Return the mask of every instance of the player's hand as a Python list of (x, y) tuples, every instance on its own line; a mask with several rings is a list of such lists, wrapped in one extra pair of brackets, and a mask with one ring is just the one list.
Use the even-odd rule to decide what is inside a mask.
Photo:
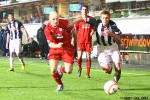
[(94, 33), (94, 30), (92, 30), (90, 34), (91, 37)]
[(110, 32), (108, 28), (105, 28), (104, 30), (105, 36), (109, 36), (110, 34)]
[(8, 49), (8, 44), (6, 44), (6, 49)]
[(74, 41), (71, 41), (71, 45), (75, 46), (74, 45)]
[(26, 42), (29, 43), (30, 39), (28, 38), (26, 38)]
[(60, 42), (57, 44), (58, 48), (60, 48), (64, 45), (62, 44), (64, 43)]
[(69, 28), (73, 27), (74, 24), (73, 23), (69, 23), (67, 26), (67, 28)]

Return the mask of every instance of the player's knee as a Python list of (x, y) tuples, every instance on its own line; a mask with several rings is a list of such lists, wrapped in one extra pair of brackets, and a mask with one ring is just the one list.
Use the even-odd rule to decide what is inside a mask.
[(86, 60), (89, 61), (92, 59), (89, 57), (87, 57)]
[(104, 73), (110, 74), (110, 70), (105, 68), (103, 68)]
[(56, 74), (57, 72), (57, 70), (51, 70), (51, 74)]
[(106, 74), (110, 74), (108, 70), (104, 70), (104, 71)]
[(70, 69), (68, 70), (66, 70), (67, 75), (68, 74), (71, 74), (72, 72), (72, 70)]
[(121, 69), (121, 67), (115, 67), (115, 71), (120, 71)]
[(66, 72), (67, 74), (71, 74), (73, 72)]

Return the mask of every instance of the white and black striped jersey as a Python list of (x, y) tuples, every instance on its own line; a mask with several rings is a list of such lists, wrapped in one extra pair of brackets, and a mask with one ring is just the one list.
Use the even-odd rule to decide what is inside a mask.
[(116, 23), (111, 20), (110, 21), (108, 26), (106, 27), (103, 26), (101, 20), (98, 20), (94, 18), (89, 18), (91, 19), (87, 19), (87, 22), (93, 26), (97, 28), (96, 33), (97, 42), (99, 45), (106, 46), (111, 46), (113, 43), (118, 42), (111, 36), (106, 36), (102, 35), (102, 34), (104, 30), (104, 28), (106, 28), (110, 30), (110, 32), (111, 32), (118, 35), (121, 33), (116, 24)]
[[(96, 33), (97, 43), (99, 44), (98, 47), (98, 52), (101, 53), (105, 50), (108, 50), (119, 51), (118, 45), (119, 41), (115, 40), (112, 36), (105, 36), (101, 35), (104, 30), (104, 28), (107, 28), (103, 26), (101, 20), (97, 20), (94, 18), (90, 18), (92, 19), (87, 19), (87, 22), (96, 28), (97, 28)], [(121, 34), (121, 33), (117, 26), (116, 27), (116, 23), (110, 20), (108, 27), (107, 27), (109, 30), (110, 31), (113, 33), (118, 35)]]
[(8, 23), (7, 30), (7, 31), (10, 36), (10, 40), (19, 39), (23, 38), (22, 37), (21, 27), (23, 27), (23, 24), (20, 22), (16, 20), (15, 19), (12, 23)]

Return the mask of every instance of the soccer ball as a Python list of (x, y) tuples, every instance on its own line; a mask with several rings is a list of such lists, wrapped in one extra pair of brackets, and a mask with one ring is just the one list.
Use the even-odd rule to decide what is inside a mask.
[(112, 94), (117, 92), (119, 87), (118, 86), (116, 82), (112, 80), (107, 81), (104, 85), (104, 91), (108, 94)]

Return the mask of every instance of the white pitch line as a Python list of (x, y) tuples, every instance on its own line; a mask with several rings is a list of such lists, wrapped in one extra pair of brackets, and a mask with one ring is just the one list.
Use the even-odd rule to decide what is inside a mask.
[[(142, 74), (132, 73), (128, 73), (122, 72), (122, 74), (129, 75), (134, 75), (141, 76), (145, 75), (145, 76), (150, 74)], [(100, 70), (93, 69), (91, 70), (103, 72), (104, 71)], [(36, 64), (29, 64), (32, 65), (38, 65)], [(87, 69), (82, 69), (85, 70)], [(3, 60), (2, 58), (1, 60)], [(18, 64), (18, 63), (17, 62), (17, 64)]]
[[(134, 75), (141, 76), (145, 75), (145, 76), (150, 74), (143, 74), (131, 73), (122, 72), (122, 74), (129, 75)], [(91, 70), (103, 72), (104, 71), (100, 70), (93, 69)], [(82, 69), (85, 70), (87, 69)]]
[(122, 72), (123, 74), (132, 75), (142, 76), (145, 75), (145, 76), (150, 74), (142, 74), (130, 73), (126, 73)]

